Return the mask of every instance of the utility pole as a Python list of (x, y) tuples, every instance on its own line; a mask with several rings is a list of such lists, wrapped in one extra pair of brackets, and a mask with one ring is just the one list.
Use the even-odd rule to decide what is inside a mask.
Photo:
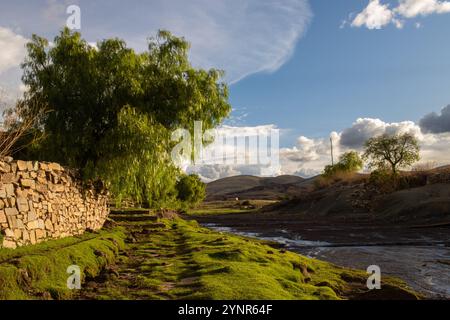
[(332, 166), (334, 166), (334, 162), (333, 147), (333, 141), (331, 136), (330, 135), (330, 139), (331, 153), (331, 160)]

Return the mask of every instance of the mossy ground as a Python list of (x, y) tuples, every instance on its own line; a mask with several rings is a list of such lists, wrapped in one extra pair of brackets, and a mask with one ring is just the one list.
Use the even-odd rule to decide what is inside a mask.
[[(344, 299), (370, 298), (366, 283), (367, 276), (365, 272), (341, 268), (328, 263), (304, 257), (294, 253), (272, 247), (263, 242), (209, 230), (201, 227), (194, 221), (188, 222), (181, 219), (163, 220), (157, 223), (127, 222), (127, 229), (129, 233), (127, 249), (119, 259), (115, 267), (108, 270), (96, 280), (88, 282), (80, 294), (80, 299), (220, 299), (231, 300), (254, 299)], [(401, 281), (393, 279), (384, 279), (385, 294), (394, 294), (396, 298), (414, 298), (415, 294), (407, 289)]]
[(189, 210), (185, 213), (189, 216), (195, 216), (218, 215), (230, 214), (247, 213), (251, 213), (255, 212), (261, 208), (265, 206), (273, 204), (278, 201), (266, 200), (236, 201), (228, 200), (226, 201), (219, 201), (205, 202), (201, 204), (195, 208)]
[[(328, 263), (312, 259), (275, 247), (269, 243), (213, 231), (199, 226), (195, 221), (157, 219), (147, 213), (136, 212), (136, 217), (120, 220), (115, 226), (97, 233), (88, 233), (81, 236), (52, 241), (15, 250), (0, 249), (0, 299), (195, 299), (221, 299), (230, 300), (253, 299), (344, 299), (377, 298), (417, 298), (416, 294), (409, 290), (400, 280), (383, 278), (383, 290), (368, 291), (366, 287), (366, 272), (341, 268)], [(83, 271), (82, 291), (74, 291), (67, 288), (67, 267), (71, 265), (78, 265)], [(129, 212), (125, 212), (121, 218), (133, 215)], [(120, 217), (120, 213), (112, 216)]]
[(22, 247), (15, 250), (0, 249), (0, 300), (29, 299), (69, 299), (73, 297), (74, 291), (67, 288), (67, 280), (69, 276), (66, 269), (72, 265), (78, 265), (82, 271), (82, 280), (95, 277), (108, 265), (113, 263), (119, 252), (124, 246), (125, 233), (121, 227), (111, 230), (107, 230), (96, 233), (87, 233), (78, 237), (71, 237), (59, 240), (50, 241), (32, 246)]

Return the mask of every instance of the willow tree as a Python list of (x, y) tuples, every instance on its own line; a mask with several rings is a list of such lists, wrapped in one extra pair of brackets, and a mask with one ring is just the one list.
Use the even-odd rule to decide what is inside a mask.
[[(166, 31), (160, 31), (156, 37), (149, 39), (148, 51), (137, 53), (121, 39), (107, 39), (98, 43), (96, 47), (91, 46), (78, 33), (65, 29), (54, 39), (52, 47), (46, 39), (34, 35), (27, 46), (28, 54), (22, 66), (24, 71), (22, 79), (29, 89), (25, 98), (42, 101), (50, 109), (35, 126), (45, 132), (46, 139), (39, 145), (37, 157), (43, 160), (57, 161), (70, 166), (80, 168), (87, 179), (101, 179), (108, 183), (117, 197), (126, 196), (139, 201), (155, 203), (156, 199), (173, 198), (178, 175), (169, 158), (171, 146), (169, 132), (179, 127), (192, 128), (195, 121), (203, 121), (204, 131), (217, 126), (230, 112), (227, 85), (221, 81), (222, 72), (214, 69), (208, 70), (193, 68), (188, 59), (189, 45), (183, 38), (179, 38)], [(25, 112), (35, 115), (41, 110), (29, 108)]]

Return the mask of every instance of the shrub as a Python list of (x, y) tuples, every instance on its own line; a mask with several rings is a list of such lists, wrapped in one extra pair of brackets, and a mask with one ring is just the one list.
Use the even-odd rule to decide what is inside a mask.
[(204, 200), (206, 196), (206, 187), (204, 183), (200, 179), (198, 175), (193, 174), (189, 175), (183, 175), (176, 184), (176, 188), (178, 192), (178, 199), (183, 202), (186, 206), (190, 206), (190, 207), (194, 206), (198, 204)]
[(356, 151), (350, 151), (343, 154), (340, 158), (338, 163), (334, 165), (329, 165), (325, 167), (323, 177), (330, 178), (339, 174), (345, 174), (343, 175), (354, 173), (362, 169), (363, 165), (363, 161), (359, 155)]

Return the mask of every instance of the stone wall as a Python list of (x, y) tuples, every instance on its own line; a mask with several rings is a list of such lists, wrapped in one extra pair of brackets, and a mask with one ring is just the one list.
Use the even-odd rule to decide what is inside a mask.
[(0, 246), (7, 248), (14, 248), (25, 245), (38, 243), (50, 239), (54, 239), (81, 234), (87, 230), (97, 230), (102, 227), (109, 212), (108, 205), (108, 194), (103, 190), (98, 191), (93, 187), (82, 187), (76, 173), (68, 170), (55, 163), (15, 161), (11, 158), (0, 159), (0, 227), (1, 237)]

